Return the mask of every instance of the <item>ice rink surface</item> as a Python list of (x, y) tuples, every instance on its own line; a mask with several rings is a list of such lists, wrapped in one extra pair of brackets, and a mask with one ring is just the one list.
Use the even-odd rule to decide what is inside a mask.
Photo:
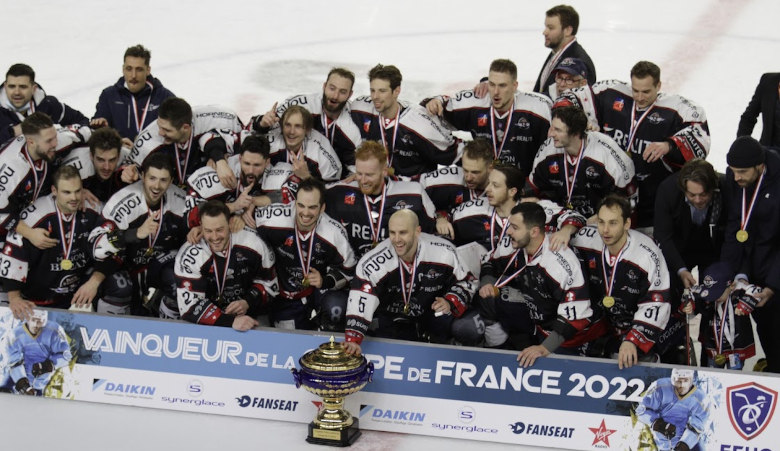
[[(336, 65), (352, 69), (357, 75), (353, 98), (368, 93), (367, 70), (378, 63), (397, 65), (404, 76), (400, 98), (415, 102), (429, 96), (470, 88), (483, 76), (494, 58), (510, 58), (518, 65), (520, 90), (531, 89), (547, 54), (542, 35), (544, 12), (557, 3), (550, 1), (447, 1), (395, 0), (391, 2), (331, 0), (327, 2), (205, 1), (170, 2), (141, 0), (133, 2), (78, 1), (66, 3), (41, 0), (28, 0), (3, 6), (5, 19), (0, 36), (0, 70), (21, 61), (35, 68), (37, 81), (48, 92), (91, 118), (101, 90), (121, 77), (122, 55), (127, 47), (140, 43), (152, 50), (152, 72), (164, 85), (193, 104), (221, 104), (235, 109), (244, 121), (291, 95), (320, 91), (328, 70)], [(739, 119), (763, 72), (780, 71), (776, 58), (780, 43), (776, 22), (780, 12), (778, 0), (627, 1), (569, 1), (580, 13), (578, 39), (593, 59), (599, 79), (629, 80), (630, 67), (639, 60), (653, 61), (662, 68), (663, 92), (678, 93), (699, 103), (706, 111), (712, 136), (711, 162), (721, 171), (725, 169), (725, 155), (735, 135)], [(31, 445), (81, 450), (164, 449), (208, 450), (224, 447), (297, 450), (314, 449), (303, 441), (305, 425), (0, 395), (0, 424), (5, 450)], [(522, 450), (520, 446), (479, 443), (367, 431), (353, 450), (449, 449)], [(753, 135), (760, 136), (760, 120)]]

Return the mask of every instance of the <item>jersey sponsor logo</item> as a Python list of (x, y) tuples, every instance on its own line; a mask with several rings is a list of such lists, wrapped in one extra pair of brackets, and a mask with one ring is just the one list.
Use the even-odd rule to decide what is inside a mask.
[(363, 123), (363, 129), (365, 133), (368, 133), (370, 129), (371, 124), (371, 120), (370, 119), (366, 119)]
[(659, 124), (665, 120), (661, 115), (656, 112), (654, 112), (646, 118), (651, 123), (655, 124)]
[(399, 200), (392, 208), (395, 210), (407, 209), (411, 209), (414, 207), (410, 204), (407, 204), (404, 200)]
[(199, 176), (195, 181), (195, 189), (201, 192), (205, 188), (209, 189), (220, 184), (219, 176), (216, 171)]
[(346, 195), (345, 196), (344, 200), (345, 204), (350, 205), (354, 205), (356, 198), (356, 194), (353, 192), (351, 192)]
[(0, 191), (5, 191), (5, 186), (10, 183), (10, 178), (17, 172), (13, 168), (5, 164), (0, 168)]
[(557, 161), (550, 162), (548, 167), (551, 174), (558, 174), (560, 169), (559, 165), (558, 165)]
[(478, 116), (477, 121), (477, 125), (481, 127), (483, 127), (487, 126), (488, 122), (488, 115), (486, 114), (482, 114)]
[(599, 174), (597, 170), (592, 166), (588, 166), (586, 169), (586, 176), (592, 178), (598, 178), (599, 176)]
[(739, 435), (749, 441), (761, 434), (770, 422), (776, 408), (778, 396), (777, 392), (754, 382), (728, 387), (726, 394), (729, 418), (732, 425)]
[(530, 128), (530, 122), (524, 117), (520, 117), (515, 125), (515, 126), (521, 129), (526, 130)]
[(522, 422), (516, 422), (516, 423), (509, 425), (513, 433), (517, 435), (523, 434), (564, 438), (569, 438), (573, 437), (574, 427), (566, 427), (551, 425), (545, 425), (530, 423), (526, 424)]
[(613, 110), (620, 112), (624, 109), (625, 102), (621, 97), (613, 102), (613, 107), (612, 105)]

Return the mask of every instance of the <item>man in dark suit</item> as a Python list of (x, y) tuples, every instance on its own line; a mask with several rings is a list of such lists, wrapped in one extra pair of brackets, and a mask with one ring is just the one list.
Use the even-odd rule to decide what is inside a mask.
[(750, 102), (740, 119), (737, 134), (738, 137), (747, 135), (751, 135), (759, 114), (761, 114), (763, 127), (760, 143), (765, 146), (772, 147), (780, 149), (780, 73), (764, 73)]
[(549, 86), (555, 84), (554, 70), (559, 63), (567, 58), (579, 58), (587, 68), (587, 79), (590, 85), (596, 82), (596, 72), (594, 64), (585, 50), (577, 41), (576, 36), (579, 25), (579, 15), (573, 7), (566, 5), (557, 5), (546, 12), (545, 27), (543, 34), (545, 38), (545, 46), (552, 50), (548, 56), (532, 91), (549, 96)]
[(663, 363), (684, 364), (693, 364), (696, 360), (692, 353), (686, 352), (685, 322), (681, 306), (682, 291), (698, 283), (690, 272), (696, 267), (701, 271), (718, 261), (724, 238), (727, 216), (722, 190), (725, 185), (725, 176), (717, 174), (711, 164), (702, 159), (694, 159), (685, 163), (679, 172), (672, 174), (660, 184), (655, 201), (654, 220), (654, 237), (659, 243), (670, 273), (671, 302), (673, 310), (662, 341), (666, 350), (662, 356)]

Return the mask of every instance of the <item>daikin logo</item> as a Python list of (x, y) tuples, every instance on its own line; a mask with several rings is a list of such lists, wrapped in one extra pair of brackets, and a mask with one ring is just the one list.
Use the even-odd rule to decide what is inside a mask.
[(154, 386), (149, 386), (133, 384), (128, 384), (112, 382), (106, 379), (93, 379), (92, 392), (100, 391), (107, 395), (114, 396), (150, 398), (154, 396), (156, 389)]
[(369, 412), (372, 412), (371, 419), (378, 422), (419, 425), (425, 421), (426, 414), (417, 412), (396, 410), (375, 408), (373, 405), (361, 405), (359, 416), (362, 417)]

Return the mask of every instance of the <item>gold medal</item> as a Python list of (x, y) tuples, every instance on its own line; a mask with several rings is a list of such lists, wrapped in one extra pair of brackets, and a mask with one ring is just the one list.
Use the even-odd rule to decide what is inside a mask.
[(71, 270), (73, 267), (73, 263), (71, 260), (67, 259), (63, 259), (60, 264), (61, 268), (66, 271)]
[(310, 282), (308, 278), (309, 277), (304, 277), (302, 282), (302, 286), (305, 288), (308, 288), (310, 286)]
[(573, 210), (573, 205), (571, 203), (567, 203), (566, 207), (568, 208), (566, 209)]
[(395, 168), (388, 166), (387, 168), (387, 172), (390, 177), (394, 176), (395, 172)]
[(409, 303), (406, 303), (404, 307), (404, 314), (409, 315), (411, 310), (411, 307)]
[(145, 257), (151, 257), (153, 255), (154, 251), (154, 249), (150, 247), (151, 248), (148, 248), (144, 254)]
[(378, 245), (378, 243), (377, 242), (373, 242), (371, 246), (372, 249), (377, 247)]
[(747, 231), (745, 230), (740, 230), (736, 233), (736, 237), (739, 242), (743, 243), (747, 241), (748, 237), (749, 236)]
[(498, 298), (500, 295), (500, 288), (495, 286), (493, 288), (493, 293), (495, 298)]
[(727, 358), (725, 355), (721, 354), (717, 354), (714, 358), (714, 363), (715, 361), (716, 365), (721, 366), (725, 365)]
[(611, 308), (614, 306), (615, 302), (615, 298), (611, 296), (605, 296), (602, 301), (603, 306), (607, 308)]
[(223, 305), (224, 301), (224, 299), (222, 295), (219, 295), (216, 300), (217, 301), (217, 305), (221, 307)]

